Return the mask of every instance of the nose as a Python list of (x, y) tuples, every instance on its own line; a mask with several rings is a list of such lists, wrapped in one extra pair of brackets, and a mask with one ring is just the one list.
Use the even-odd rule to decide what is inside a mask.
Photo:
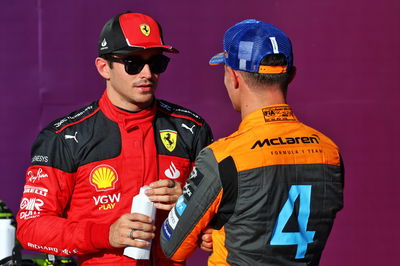
[(145, 64), (143, 68), (140, 73), (140, 77), (145, 78), (150, 78), (152, 77), (152, 73), (148, 64)]

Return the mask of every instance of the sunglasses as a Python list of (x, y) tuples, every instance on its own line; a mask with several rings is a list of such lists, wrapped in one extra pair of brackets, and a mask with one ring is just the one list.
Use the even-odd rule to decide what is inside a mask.
[(111, 62), (119, 62), (124, 64), (125, 70), (128, 74), (132, 75), (140, 73), (146, 64), (148, 64), (152, 73), (158, 74), (163, 73), (166, 69), (170, 60), (167, 56), (160, 54), (152, 57), (145, 61), (142, 57), (136, 56), (120, 57), (114, 57), (110, 55), (106, 56), (105, 59)]

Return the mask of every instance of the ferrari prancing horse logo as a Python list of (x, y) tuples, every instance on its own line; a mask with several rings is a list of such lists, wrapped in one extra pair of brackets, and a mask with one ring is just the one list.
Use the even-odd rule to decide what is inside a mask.
[(162, 142), (167, 150), (171, 152), (175, 149), (176, 145), (177, 137), (177, 132), (169, 129), (165, 129), (167, 130), (160, 130), (160, 135)]
[(150, 26), (146, 24), (141, 24), (140, 27), (141, 32), (146, 36), (149, 36), (150, 34)]

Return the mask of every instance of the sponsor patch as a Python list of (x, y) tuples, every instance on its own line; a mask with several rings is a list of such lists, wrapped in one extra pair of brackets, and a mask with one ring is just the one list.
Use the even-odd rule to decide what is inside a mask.
[(178, 199), (176, 203), (175, 208), (177, 212), (180, 215), (178, 216), (182, 216), (183, 213), (186, 208), (187, 205), (186, 204), (184, 201), (184, 197), (182, 194)]
[(262, 114), (263, 112), (265, 122), (269, 122), (286, 121), (296, 121), (296, 119), (291, 108), (288, 106), (280, 106), (278, 107), (271, 107), (263, 108), (262, 110)]
[(172, 107), (169, 105), (165, 103), (160, 101), (159, 103), (161, 107), (169, 111), (172, 111)]
[(27, 185), (25, 185), (24, 188), (24, 193), (29, 193), (36, 194), (46, 197), (48, 192), (48, 189), (44, 188), (31, 186)]
[(269, 146), (285, 145), (298, 144), (319, 144), (320, 139), (318, 135), (314, 134), (313, 133), (310, 137), (306, 136), (286, 137), (280, 137), (276, 138), (264, 139), (263, 141), (259, 140), (256, 141), (251, 148), (252, 149), (256, 148), (257, 147), (262, 148), (264, 145)]
[(20, 205), (20, 209), (23, 210), (27, 210), (25, 211), (21, 211), (20, 214), (20, 219), (24, 219), (25, 220), (40, 217), (40, 214), (42, 210), (42, 208), (41, 208), (44, 204), (43, 200), (35, 198), (23, 198), (21, 201)]
[(200, 117), (194, 113), (189, 110), (185, 109), (181, 109), (177, 108), (179, 109), (175, 109), (175, 111), (181, 112), (189, 114), (194, 117), (198, 119), (200, 119)]
[(58, 248), (54, 247), (50, 247), (44, 246), (39, 245), (28, 242), (28, 244), (27, 242), (28, 247), (39, 250), (43, 250), (57, 252), (58, 254)]
[(24, 198), (21, 200), (20, 207), (21, 209), (30, 210), (42, 211), (41, 207), (45, 204), (44, 203), (43, 200), (35, 198)]
[(71, 120), (73, 120), (80, 117), (80, 116), (84, 115), (84, 114), (94, 108), (92, 107), (94, 106), (88, 106), (82, 111), (77, 113), (72, 116), (68, 116), (60, 120), (53, 125), (57, 128), (58, 128), (62, 126), (65, 123)]
[(164, 172), (166, 176), (167, 177), (171, 179), (176, 179), (180, 177), (180, 172), (176, 167), (172, 161), (171, 162), (169, 168), (164, 171)]
[(36, 155), (32, 157), (31, 163), (40, 162), (47, 162), (49, 161), (48, 156), (40, 155)]
[(115, 189), (115, 185), (118, 180), (118, 176), (116, 170), (112, 167), (108, 165), (97, 165), (91, 172), (89, 176), (89, 178), (91, 185), (95, 187), (96, 191), (106, 191)]
[(38, 170), (36, 172), (32, 170), (29, 170), (27, 173), (27, 177), (29, 182), (34, 183), (41, 180), (41, 179), (49, 177), (48, 176), (48, 175), (42, 168), (38, 168)]
[(146, 36), (149, 36), (151, 32), (150, 26), (147, 24), (141, 24), (140, 27), (141, 32)]
[(173, 130), (167, 129), (165, 130), (160, 130), (160, 137), (162, 142), (167, 150), (171, 152), (175, 149), (177, 140), (177, 132)]
[(247, 62), (250, 61), (253, 53), (253, 50), (254, 42), (244, 41), (240, 41), (239, 46), (238, 53), (239, 65), (239, 69), (244, 70), (248, 69), (247, 68)]
[(194, 132), (195, 131), (193, 131), (195, 126), (197, 125), (193, 125), (190, 127), (184, 123), (183, 124), (182, 122), (181, 127), (186, 129), (190, 131), (192, 134), (193, 136)]
[(177, 224), (179, 220), (179, 219), (175, 213), (175, 211), (173, 208), (169, 213), (168, 217), (168, 221), (172, 229), (175, 229)]
[(76, 141), (74, 142), (79, 143), (77, 137), (78, 132), (75, 132), (74, 135), (70, 135), (66, 134), (64, 136), (66, 140), (71, 140), (69, 139)]
[(203, 178), (205, 176), (198, 170), (197, 170), (196, 166), (194, 167), (193, 167), (192, 171), (189, 176), (189, 179), (193, 182), (197, 187)]
[(162, 231), (165, 238), (169, 241), (171, 239), (172, 233), (170, 229), (170, 227), (168, 223), (168, 220), (165, 220), (162, 227)]
[(188, 183), (186, 183), (183, 189), (183, 195), (187, 201), (189, 201), (191, 196), (192, 196), (192, 192), (193, 190), (192, 186)]
[(23, 211), (25, 212), (20, 212), (20, 219), (26, 220), (40, 217), (40, 212), (36, 211)]
[(119, 194), (105, 195), (97, 196), (93, 196), (93, 199), (96, 206), (98, 206), (98, 209), (101, 210), (110, 210), (115, 208), (116, 204), (120, 202), (120, 197), (121, 193), (117, 193)]
[(107, 42), (105, 38), (104, 38), (102, 42), (101, 41), (101, 46), (100, 50), (103, 50), (108, 49)]

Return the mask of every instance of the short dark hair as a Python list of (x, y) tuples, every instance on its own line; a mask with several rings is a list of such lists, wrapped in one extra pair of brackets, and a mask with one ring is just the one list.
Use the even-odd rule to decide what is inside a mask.
[(105, 54), (100, 56), (98, 56), (106, 60), (107, 61), (110, 68), (111, 70), (113, 67), (113, 61), (111, 61), (112, 55), (113, 54)]
[[(293, 70), (293, 66), (288, 72), (277, 74), (266, 74), (256, 73), (241, 71), (246, 81), (247, 82), (254, 86), (273, 85), (277, 84), (282, 90), (286, 95), (287, 88), (292, 78)], [(280, 54), (271, 54), (264, 57), (259, 65), (272, 66), (286, 66), (287, 64), (285, 55)]]

